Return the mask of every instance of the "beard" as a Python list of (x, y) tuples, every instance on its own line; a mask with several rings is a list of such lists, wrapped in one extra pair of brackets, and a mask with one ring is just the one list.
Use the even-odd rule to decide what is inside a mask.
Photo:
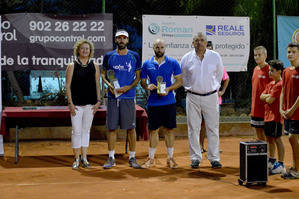
[(126, 48), (127, 46), (127, 44), (125, 44), (121, 42), (122, 43), (117, 43), (117, 48), (120, 50), (122, 50)]
[(155, 56), (158, 58), (160, 58), (164, 56), (164, 52), (155, 52)]

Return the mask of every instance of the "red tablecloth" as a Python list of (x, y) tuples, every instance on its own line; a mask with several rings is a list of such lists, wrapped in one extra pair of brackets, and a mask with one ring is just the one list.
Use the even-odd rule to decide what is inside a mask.
[[(9, 132), (8, 129), (15, 127), (16, 124), (21, 123), (24, 127), (28, 126), (32, 126), (30, 120), (38, 119), (38, 123), (34, 122), (33, 126), (39, 126), (39, 120), (42, 127), (43, 126), (62, 126), (70, 122), (70, 113), (68, 107), (64, 106), (47, 106), (45, 107), (7, 107), (3, 110), (2, 114), (1, 129), (0, 133), (4, 136), (7, 136)], [(147, 116), (146, 112), (141, 106), (136, 105), (136, 132), (138, 136), (143, 138), (144, 140), (148, 140)], [(106, 106), (101, 106), (97, 112), (94, 117), (94, 125), (104, 125), (106, 120)], [(53, 119), (48, 124), (49, 119)], [(28, 125), (25, 124), (28, 120)]]

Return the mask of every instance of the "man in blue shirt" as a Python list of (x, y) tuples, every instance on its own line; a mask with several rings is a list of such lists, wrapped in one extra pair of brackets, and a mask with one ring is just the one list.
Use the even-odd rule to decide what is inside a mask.
[[(178, 166), (173, 158), (174, 144), (175, 137), (171, 129), (176, 128), (176, 102), (173, 91), (174, 90), (182, 86), (182, 79), (181, 70), (179, 64), (176, 60), (165, 55), (165, 42), (161, 39), (156, 39), (153, 46), (155, 56), (143, 63), (141, 74), (141, 86), (146, 90), (150, 90), (150, 95), (148, 99), (148, 109), (149, 125), (150, 141), (149, 156), (145, 163), (140, 167), (145, 168), (150, 168), (155, 165), (154, 158), (155, 151), (159, 140), (158, 129), (163, 126), (165, 134), (165, 140), (168, 152), (167, 165), (170, 168), (177, 168)], [(176, 81), (174, 83), (171, 82), (173, 75)]]
[(129, 36), (127, 31), (123, 30), (118, 30), (115, 35), (115, 42), (118, 48), (108, 53), (104, 56), (102, 72), (102, 79), (107, 84), (109, 92), (108, 93), (108, 101), (107, 108), (106, 125), (109, 131), (107, 135), (109, 156), (108, 161), (103, 165), (104, 169), (109, 169), (115, 166), (115, 145), (117, 137), (116, 131), (119, 125), (121, 129), (125, 129), (127, 130), (129, 145), (129, 165), (134, 168), (140, 168), (140, 166), (137, 162), (135, 157), (136, 139), (136, 112), (135, 87), (140, 79), (140, 75), (141, 65), (138, 53), (127, 49), (127, 45), (129, 41)]

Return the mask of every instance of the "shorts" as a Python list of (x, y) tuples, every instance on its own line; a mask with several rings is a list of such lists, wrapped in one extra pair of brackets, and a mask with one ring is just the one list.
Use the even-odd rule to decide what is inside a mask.
[(265, 134), (266, 136), (276, 138), (282, 136), (282, 124), (278, 122), (270, 121), (272, 122), (265, 122), (265, 124), (264, 128)]
[(177, 127), (176, 122), (176, 104), (169, 104), (171, 105), (157, 106), (148, 106), (148, 116), (149, 126), (149, 130), (155, 130), (161, 127), (162, 126), (169, 129), (172, 129)]
[(107, 109), (106, 121), (106, 125), (107, 129), (111, 130), (115, 130), (119, 128), (117, 127), (120, 126), (120, 129), (126, 129), (124, 130), (132, 129), (136, 128), (136, 103), (135, 99), (114, 99), (108, 98)]
[(251, 126), (257, 128), (264, 128), (265, 122), (264, 123), (264, 118), (255, 117), (251, 117)]
[(290, 120), (286, 119), (288, 120), (284, 120), (284, 133), (287, 134), (299, 134), (299, 120)]

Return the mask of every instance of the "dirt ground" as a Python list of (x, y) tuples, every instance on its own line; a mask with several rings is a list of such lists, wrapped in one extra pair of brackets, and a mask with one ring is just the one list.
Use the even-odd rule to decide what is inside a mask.
[[(80, 169), (76, 171), (71, 169), (73, 159), (70, 141), (36, 141), (20, 143), (20, 159), (18, 164), (14, 165), (14, 143), (5, 143), (5, 156), (0, 159), (0, 199), (24, 198), (28, 199), (53, 198), (73, 199), (98, 198), (131, 198), (170, 198), (175, 199), (188, 198), (202, 198), (206, 197), (217, 198), (264, 198), (299, 198), (299, 180), (284, 180), (278, 175), (270, 176), (266, 187), (256, 185), (249, 187), (238, 185), (239, 171), (239, 141), (250, 141), (250, 137), (221, 137), (221, 162), (224, 168), (217, 170), (211, 169), (205, 152), (199, 169), (191, 169), (188, 148), (188, 142), (186, 138), (177, 140), (175, 144), (175, 159), (179, 165), (178, 169), (166, 169), (166, 149), (163, 139), (158, 145), (156, 154), (157, 164), (155, 168), (138, 170), (128, 167), (128, 155), (124, 153), (124, 141), (119, 141), (116, 150), (116, 167), (106, 171), (102, 167), (107, 158), (106, 143), (102, 141), (92, 141), (89, 150), (89, 159), (92, 165), (92, 169)], [(138, 141), (136, 157), (141, 164), (147, 156), (148, 141)], [(292, 162), (291, 149), (288, 139), (284, 136), (283, 140), (286, 148), (285, 166), (290, 167)]]

